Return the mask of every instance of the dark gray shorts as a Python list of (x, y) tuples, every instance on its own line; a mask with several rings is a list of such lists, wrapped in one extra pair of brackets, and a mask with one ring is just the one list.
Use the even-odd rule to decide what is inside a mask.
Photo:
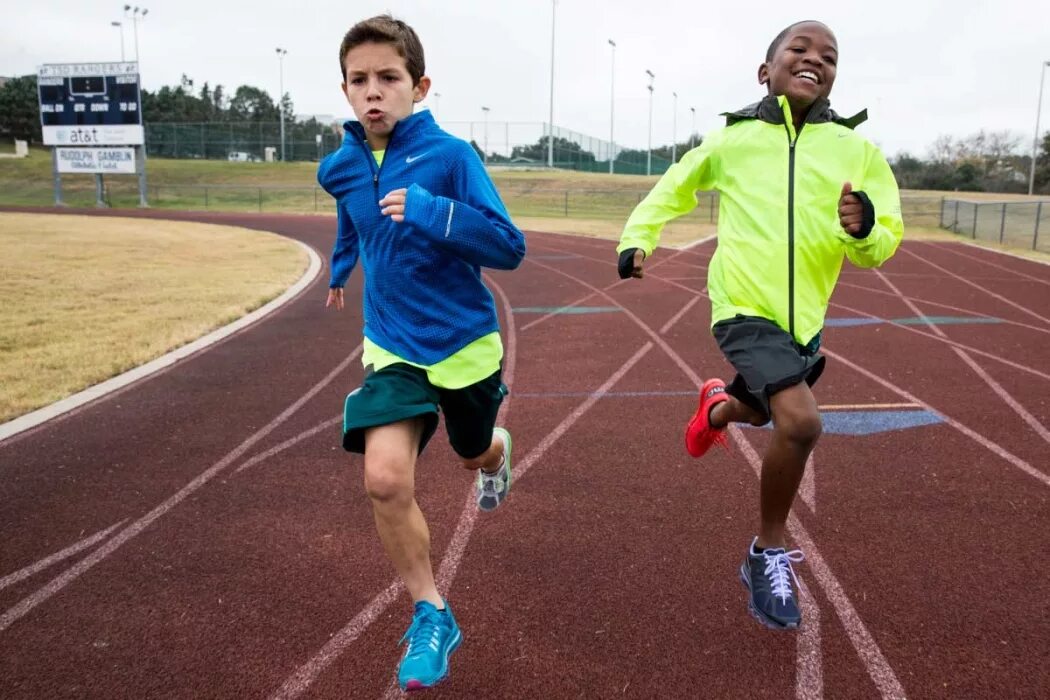
[(456, 453), (466, 460), (476, 458), (489, 449), (498, 410), (508, 390), (501, 380), (501, 370), (474, 384), (454, 391), (433, 386), (424, 370), (398, 362), (375, 372), (368, 371), (362, 385), (347, 396), (344, 405), (343, 436), (342, 443), (345, 450), (363, 454), (365, 450), (365, 432), (370, 428), (418, 417), (425, 423), (418, 450), (421, 454), (437, 428), (439, 411), (443, 411), (450, 444)]
[(719, 322), (713, 326), (713, 333), (723, 353), (738, 373), (727, 387), (728, 393), (762, 415), (767, 422), (770, 418), (770, 396), (804, 381), (813, 387), (825, 368), (825, 357), (818, 354), (820, 333), (805, 346), (799, 345), (790, 334), (771, 321), (763, 318), (739, 316)]

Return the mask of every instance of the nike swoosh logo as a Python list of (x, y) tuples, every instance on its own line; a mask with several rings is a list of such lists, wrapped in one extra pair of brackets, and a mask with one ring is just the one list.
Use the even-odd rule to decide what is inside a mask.
[(429, 154), (428, 153), (418, 154), (420, 155), (406, 157), (405, 161), (408, 165), (419, 159)]

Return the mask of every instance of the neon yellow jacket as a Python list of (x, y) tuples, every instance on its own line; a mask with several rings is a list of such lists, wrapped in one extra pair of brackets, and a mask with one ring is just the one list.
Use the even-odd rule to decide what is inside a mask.
[[(668, 170), (630, 216), (616, 251), (638, 248), (651, 255), (665, 223), (696, 208), (696, 190), (719, 191), (718, 244), (708, 271), (708, 289), (712, 304), (712, 324), (739, 314), (770, 319), (806, 346), (822, 329), (828, 302), (838, 277), (844, 255), (859, 267), (877, 267), (893, 255), (904, 233), (897, 182), (880, 150), (852, 129), (867, 117), (864, 112), (848, 120), (837, 116), (823, 99), (812, 107), (803, 128), (796, 134), (786, 98), (772, 96), (735, 113), (727, 113), (727, 126), (712, 133)], [(841, 228), (837, 211), (843, 185), (847, 180), (865, 203), (867, 237), (855, 238)]]

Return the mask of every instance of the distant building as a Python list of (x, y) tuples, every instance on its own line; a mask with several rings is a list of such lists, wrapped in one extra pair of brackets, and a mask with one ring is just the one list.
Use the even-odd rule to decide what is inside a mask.
[(0, 88), (3, 88), (6, 83), (13, 79), (13, 78), (8, 77), (0, 76)]

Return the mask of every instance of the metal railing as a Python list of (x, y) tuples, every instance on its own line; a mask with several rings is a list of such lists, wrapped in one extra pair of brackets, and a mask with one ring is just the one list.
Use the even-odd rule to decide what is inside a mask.
[[(334, 201), (328, 193), (318, 186), (288, 186), (201, 184), (153, 184), (146, 189), (149, 207), (186, 210), (299, 213), (330, 213), (334, 211)], [(648, 192), (642, 189), (596, 189), (534, 188), (511, 182), (500, 186), (501, 197), (512, 216), (567, 218), (624, 221)], [(88, 176), (68, 176), (63, 178), (63, 203), (69, 207), (95, 207), (94, 181)], [(0, 203), (46, 205), (53, 203), (53, 191), (45, 183), (27, 183), (0, 194)], [(102, 198), (112, 208), (132, 208), (138, 206), (138, 193), (133, 182), (107, 177)], [(698, 206), (686, 219), (691, 222), (716, 224), (719, 198), (715, 192), (698, 192), (697, 197)]]
[(1033, 250), (1050, 250), (1050, 200), (1000, 201), (984, 201), (946, 198), (942, 202), (940, 216), (940, 226), (955, 233), (968, 236), (975, 240), (989, 241), (1016, 247), (1029, 247)]

